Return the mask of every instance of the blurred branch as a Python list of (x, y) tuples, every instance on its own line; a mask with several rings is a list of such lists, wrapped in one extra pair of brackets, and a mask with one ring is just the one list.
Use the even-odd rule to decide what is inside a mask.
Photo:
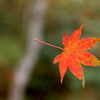
[[(31, 7), (34, 7), (31, 10), (31, 17), (29, 22), (28, 23), (27, 42), (26, 52), (24, 56), (20, 62), (19, 62), (17, 66), (15, 66), (14, 73), (13, 81), (9, 88), (8, 95), (8, 100), (23, 100), (25, 92), (24, 94), (25, 91), (24, 91), (27, 84), (30, 78), (31, 74), (34, 69), (35, 65), (39, 55), (39, 53), (41, 50), (42, 45), (41, 44), (34, 41), (32, 40), (35, 38), (42, 40), (43, 40), (43, 32), (45, 17), (46, 12), (49, 2), (49, 0), (36, 0), (36, 2), (34, 6), (31, 3)], [(26, 15), (30, 14), (29, 13), (28, 9), (27, 11), (26, 11), (24, 16), (27, 18)], [(29, 5), (28, 6), (29, 8)]]

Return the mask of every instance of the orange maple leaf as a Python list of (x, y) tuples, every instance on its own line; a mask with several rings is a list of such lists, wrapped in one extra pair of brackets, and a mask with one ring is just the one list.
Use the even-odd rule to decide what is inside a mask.
[(60, 82), (62, 83), (64, 76), (68, 68), (69, 68), (72, 73), (79, 79), (82, 80), (82, 85), (84, 88), (85, 82), (85, 81), (83, 69), (81, 65), (82, 64), (90, 66), (100, 66), (100, 62), (95, 56), (90, 53), (85, 50), (87, 50), (91, 48), (99, 42), (100, 42), (100, 38), (87, 38), (79, 40), (79, 39), (81, 35), (82, 27), (85, 25), (83, 24), (79, 27), (80, 28), (73, 32), (73, 33), (70, 37), (69, 39), (66, 33), (66, 31), (64, 31), (64, 35), (62, 40), (63, 46), (64, 44), (64, 49), (60, 47), (50, 44), (44, 42), (36, 39), (34, 40), (40, 42), (53, 47), (63, 50), (63, 52), (55, 57), (53, 64), (57, 63), (58, 62), (59, 62), (59, 66), (60, 76), (61, 77)]

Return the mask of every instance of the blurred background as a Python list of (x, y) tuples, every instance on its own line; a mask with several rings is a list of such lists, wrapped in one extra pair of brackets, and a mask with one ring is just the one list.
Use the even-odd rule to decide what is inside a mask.
[[(85, 38), (100, 37), (100, 0), (0, 0), (0, 100), (100, 100), (100, 67), (91, 67), (82, 65), (84, 69), (85, 76), (86, 82), (85, 88), (82, 88), (80, 79), (79, 80), (68, 70), (65, 76), (62, 84), (60, 84), (60, 77), (58, 68), (58, 64), (53, 65), (52, 63), (55, 56), (62, 52), (61, 50), (44, 45), (33, 40), (34, 38), (39, 39), (52, 44), (59, 46), (63, 48), (62, 43), (62, 38), (64, 30), (66, 30), (69, 37), (81, 24), (85, 24), (82, 34), (81, 38)], [(91, 49), (89, 51), (93, 54), (100, 60), (100, 43), (99, 43)]]

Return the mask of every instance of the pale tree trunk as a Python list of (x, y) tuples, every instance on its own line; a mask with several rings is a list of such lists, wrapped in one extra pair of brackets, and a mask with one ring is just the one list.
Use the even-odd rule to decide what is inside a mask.
[[(26, 91), (24, 91), (27, 84), (30, 78), (31, 74), (34, 69), (35, 65), (39, 55), (40, 49), (41, 51), (41, 46), (42, 46), (41, 44), (34, 41), (32, 40), (35, 38), (42, 40), (43, 40), (43, 33), (45, 18), (46, 11), (49, 4), (49, 0), (36, 0), (36, 2), (33, 6), (32, 4), (30, 5), (34, 8), (31, 9), (31, 17), (29, 22), (28, 23), (28, 28), (27, 37), (28, 35), (27, 41), (26, 52), (24, 56), (20, 62), (15, 66), (14, 73), (14, 77), (12, 83), (9, 88), (7, 100), (24, 100), (25, 92)], [(26, 12), (27, 14), (27, 11)]]

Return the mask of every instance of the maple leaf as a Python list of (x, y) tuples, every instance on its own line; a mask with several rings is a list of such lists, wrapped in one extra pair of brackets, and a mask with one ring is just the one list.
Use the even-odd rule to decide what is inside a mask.
[(83, 23), (77, 30), (73, 32), (71, 36), (70, 35), (69, 39), (66, 33), (66, 31), (64, 31), (64, 33), (63, 37), (62, 42), (64, 46), (64, 49), (60, 47), (50, 44), (44, 42), (36, 39), (34, 40), (40, 42), (53, 47), (63, 50), (64, 51), (60, 54), (56, 56), (53, 62), (53, 64), (58, 63), (59, 61), (59, 65), (60, 77), (61, 77), (60, 82), (62, 83), (64, 76), (68, 68), (70, 69), (70, 70), (76, 77), (77, 78), (81, 80), (82, 80), (82, 84), (83, 88), (85, 84), (84, 72), (81, 64), (83, 64), (89, 66), (100, 66), (100, 61), (93, 55), (87, 51), (85, 51), (91, 48), (99, 42), (100, 42), (100, 38), (87, 38), (79, 40), (79, 39), (81, 35), (82, 28), (84, 25)]

